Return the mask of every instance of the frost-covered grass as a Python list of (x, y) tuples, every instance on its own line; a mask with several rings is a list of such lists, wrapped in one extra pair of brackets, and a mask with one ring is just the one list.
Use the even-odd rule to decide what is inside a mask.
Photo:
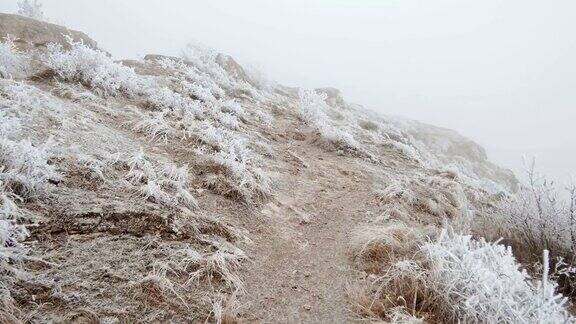
[[(189, 309), (190, 303), (198, 301), (189, 299), (191, 292), (195, 299), (202, 297), (209, 300), (212, 307), (213, 314), (208, 314), (216, 320), (235, 315), (237, 309), (236, 300), (236, 294), (243, 291), (244, 284), (238, 274), (242, 261), (247, 258), (242, 251), (229, 243), (220, 243), (209, 240), (205, 242), (213, 245), (216, 251), (202, 253), (187, 245), (178, 249), (163, 260), (159, 260), (154, 263), (152, 269), (146, 276), (134, 283), (132, 287), (137, 298), (149, 302), (174, 304), (174, 302), (179, 303)], [(214, 297), (204, 289), (207, 288), (213, 293), (218, 292)]]
[[(266, 173), (256, 165), (252, 164), (251, 159), (255, 156), (245, 143), (245, 139), (239, 138), (229, 138), (226, 146), (215, 155), (215, 162), (226, 168), (225, 176), (229, 177), (231, 188), (222, 190), (227, 191), (229, 195), (237, 195), (244, 200), (249, 201), (262, 201), (272, 193), (272, 185), (270, 180)], [(216, 177), (209, 180), (209, 186), (216, 188), (222, 184), (219, 179)]]
[(228, 97), (227, 90), (238, 84), (219, 65), (212, 61), (212, 56), (206, 54), (193, 58), (193, 63), (169, 58), (163, 58), (157, 61), (160, 66), (176, 78), (183, 94), (167, 91), (158, 92), (152, 100), (157, 106), (165, 108), (160, 112), (151, 114), (136, 125), (135, 129), (147, 133), (150, 137), (165, 140), (170, 137), (196, 139), (200, 147), (199, 151), (220, 167), (215, 169), (216, 173), (206, 179), (206, 185), (219, 193), (249, 202), (261, 201), (271, 193), (271, 183), (267, 175), (260, 169), (261, 159), (251, 148), (247, 136), (241, 132), (241, 124), (247, 114), (242, 106), (235, 100)]
[[(543, 277), (539, 280), (530, 277), (515, 259), (510, 248), (498, 243), (488, 243), (484, 239), (476, 240), (469, 235), (461, 235), (444, 230), (437, 239), (422, 243), (417, 255), (398, 258), (388, 264), (374, 284), (371, 303), (362, 302), (360, 306), (365, 315), (389, 319), (391, 310), (401, 307), (412, 315), (433, 321), (449, 322), (500, 323), (568, 323), (574, 321), (568, 311), (567, 299), (555, 292), (557, 284), (548, 277), (548, 268), (544, 269)], [(546, 251), (544, 257), (544, 264), (548, 263)]]
[(28, 236), (28, 232), (22, 221), (29, 221), (21, 212), (18, 203), (44, 195), (50, 188), (50, 181), (60, 180), (60, 175), (49, 161), (53, 157), (49, 142), (42, 145), (34, 145), (28, 140), (18, 140), (14, 137), (21, 131), (18, 118), (8, 116), (0, 109), (0, 275), (14, 262), (25, 256), (26, 248), (21, 242)]
[(421, 218), (425, 215), (433, 217), (436, 223), (440, 224), (444, 219), (457, 220), (468, 216), (467, 211), (468, 205), (466, 196), (462, 186), (457, 182), (444, 176), (419, 175), (415, 177), (403, 177), (399, 175), (394, 180), (387, 183), (383, 189), (379, 189), (375, 191), (375, 196), (378, 203), (384, 206), (384, 213), (389, 216), (394, 216), (402, 220), (413, 220)]
[[(219, 83), (230, 86), (230, 82), (222, 68), (216, 64), (207, 64), (209, 58), (201, 59), (203, 58), (190, 55), (188, 58), (193, 60), (192, 63), (185, 63), (184, 61), (171, 58), (163, 58), (157, 61), (161, 67), (179, 78), (188, 81), (182, 87), (187, 93), (196, 98), (205, 102), (212, 102), (227, 95)], [(216, 80), (212, 75), (216, 75), (220, 77)]]
[(375, 224), (371, 224), (358, 227), (353, 232), (350, 244), (351, 251), (358, 266), (368, 273), (378, 273), (392, 261), (396, 260), (401, 257), (414, 255), (419, 243), (423, 241), (424, 233), (418, 228), (412, 228), (400, 222), (395, 222), (384, 226)]
[[(248, 86), (231, 77), (215, 60), (215, 56), (197, 52), (189, 52), (187, 56), (193, 63), (175, 59), (164, 58), (157, 61), (158, 65), (177, 80), (177, 91), (156, 84), (137, 75), (134, 70), (114, 61), (103, 52), (92, 49), (83, 44), (69, 40), (71, 49), (65, 52), (60, 45), (51, 45), (44, 59), (62, 80), (82, 83), (103, 95), (138, 97), (145, 99), (155, 111), (141, 114), (142, 118), (134, 123), (133, 129), (148, 135), (153, 141), (158, 140), (166, 143), (171, 138), (185, 139), (190, 138), (197, 140), (201, 148), (205, 145), (209, 147), (203, 150), (213, 162), (223, 166), (225, 171), (208, 180), (210, 188), (228, 188), (221, 192), (248, 201), (257, 201), (271, 193), (269, 179), (259, 168), (259, 158), (249, 147), (247, 137), (240, 133), (241, 122), (246, 116), (244, 109), (235, 99), (229, 97), (227, 93), (239, 87), (244, 88)], [(145, 197), (167, 203), (171, 201), (161, 188), (165, 185), (151, 178), (141, 190)], [(177, 188), (180, 192), (179, 197), (186, 193)]]
[(154, 163), (147, 158), (142, 149), (122, 162), (126, 164), (128, 171), (124, 178), (136, 188), (139, 195), (148, 200), (171, 207), (182, 205), (188, 208), (197, 208), (197, 204), (196, 200), (189, 190), (188, 187), (189, 178), (187, 165), (180, 167), (168, 162), (160, 163)]
[(239, 73), (244, 73), (244, 71), (234, 70), (243, 68), (239, 66), (234, 67), (229, 71), (225, 70), (224, 65), (229, 65), (229, 57), (218, 53), (214, 50), (200, 44), (190, 43), (182, 52), (182, 57), (187, 61), (191, 63), (194, 69), (186, 72), (193, 78), (199, 78), (203, 82), (214, 82), (224, 91), (230, 96), (249, 98), (260, 100), (262, 94), (244, 80), (244, 75), (239, 75)]
[(228, 296), (222, 294), (218, 294), (213, 298), (211, 299), (212, 307), (212, 311), (210, 315), (212, 316), (214, 321), (216, 324), (229, 323), (238, 323), (243, 321), (239, 319), (238, 312), (239, 314), (240, 305), (237, 299), (237, 293), (235, 292)]
[(147, 86), (146, 82), (136, 74), (134, 70), (112, 60), (107, 53), (93, 49), (81, 42), (77, 42), (68, 37), (68, 41), (70, 46), (70, 50), (64, 50), (62, 45), (58, 44), (48, 44), (48, 52), (44, 57), (44, 63), (54, 71), (63, 80), (74, 82), (80, 82), (107, 96), (125, 95), (131, 97), (135, 96), (142, 93), (146, 90)]
[(28, 235), (28, 232), (26, 228), (18, 222), (20, 217), (19, 209), (16, 203), (20, 198), (14, 194), (0, 181), (0, 273), (6, 268), (9, 261), (17, 260), (24, 254), (25, 250), (24, 246), (19, 242), (23, 241)]
[[(69, 40), (72, 49), (66, 52), (60, 45), (51, 45), (45, 61), (58, 75), (62, 79), (68, 81), (78, 81), (104, 95), (122, 95), (130, 97), (139, 96), (146, 99), (156, 111), (143, 114), (141, 119), (134, 124), (134, 130), (147, 134), (151, 139), (167, 142), (169, 138), (190, 138), (198, 140), (200, 145), (208, 145), (210, 149), (204, 149), (212, 161), (224, 167), (225, 171), (207, 181), (210, 187), (223, 189), (223, 193), (248, 201), (256, 201), (268, 195), (271, 190), (268, 178), (259, 168), (259, 158), (249, 147), (247, 137), (237, 131), (246, 115), (242, 106), (227, 94), (237, 89), (245, 89), (250, 86), (229, 75), (216, 61), (216, 55), (210, 51), (188, 48), (186, 56), (187, 61), (165, 58), (158, 60), (158, 65), (178, 81), (178, 92), (147, 81), (137, 75), (134, 70), (113, 61), (103, 52), (92, 49), (83, 44)], [(150, 181), (147, 193), (158, 193), (156, 181)], [(152, 199), (167, 200), (161, 194)]]
[(197, 284), (204, 279), (210, 286), (216, 283), (213, 281), (221, 281), (229, 288), (233, 290), (244, 290), (244, 285), (237, 273), (241, 265), (241, 261), (246, 258), (243, 252), (238, 249), (231, 252), (218, 249), (215, 253), (202, 254), (190, 249), (185, 251), (185, 255), (182, 259), (179, 267), (189, 274), (187, 285)]
[(18, 52), (11, 38), (5, 38), (4, 41), (0, 42), (0, 78), (11, 78), (13, 74), (23, 70), (25, 66), (25, 60), (26, 58), (24, 54)]
[[(11, 276), (15, 265), (21, 260), (26, 258), (27, 249), (23, 242), (29, 234), (25, 224), (33, 220), (18, 206), (23, 202), (45, 195), (51, 188), (50, 182), (61, 180), (61, 176), (51, 161), (54, 157), (51, 141), (40, 144), (33, 144), (29, 139), (22, 139), (22, 123), (16, 114), (31, 108), (25, 104), (36, 102), (29, 98), (25, 99), (26, 87), (10, 81), (2, 84), (0, 100), (0, 282), (6, 279), (5, 275)], [(9, 292), (0, 286), (0, 306), (4, 307), (0, 312), (0, 319), (9, 320), (11, 315), (2, 313), (5, 309), (12, 313), (16, 310), (11, 305), (11, 298)]]
[[(196, 117), (200, 119), (210, 119), (219, 124), (225, 127), (233, 129), (238, 127), (238, 118), (244, 118), (245, 114), (244, 110), (238, 102), (228, 96), (223, 87), (232, 89), (236, 84), (219, 65), (214, 62), (210, 64), (199, 58), (194, 59), (195, 64), (171, 58), (163, 58), (156, 61), (166, 71), (178, 79), (181, 93), (184, 94), (185, 101), (190, 101), (188, 98), (196, 99), (195, 103), (185, 102), (181, 99), (169, 100), (170, 94), (164, 93), (163, 95), (167, 99), (157, 101), (172, 102), (172, 104), (164, 105), (170, 107), (184, 107), (188, 105), (195, 105), (194, 110)], [(216, 81), (212, 75), (217, 75), (220, 77)]]
[[(134, 129), (147, 134), (153, 140), (160, 140), (166, 142), (169, 138), (190, 139), (194, 140), (199, 147), (197, 151), (199, 155), (206, 156), (210, 163), (219, 166), (214, 168), (215, 173), (206, 180), (206, 185), (221, 194), (249, 202), (256, 202), (262, 200), (272, 192), (270, 179), (259, 166), (260, 158), (249, 146), (249, 142), (245, 135), (234, 130), (235, 126), (232, 122), (227, 125), (210, 118), (199, 120), (196, 116), (185, 111), (179, 116), (167, 110), (158, 112), (154, 112), (136, 123)], [(237, 122), (236, 118), (231, 121)]]
[(328, 106), (325, 101), (326, 99), (326, 95), (320, 94), (313, 90), (299, 90), (299, 112), (302, 119), (309, 125), (319, 132), (322, 138), (344, 149), (361, 150), (360, 145), (350, 133), (332, 124), (330, 117), (326, 113)]
[(444, 171), (456, 174), (461, 183), (492, 194), (504, 192), (515, 186), (513, 175), (505, 170), (499, 168), (488, 161), (484, 152), (480, 146), (452, 131), (400, 118), (380, 115), (369, 111), (360, 106), (348, 103), (343, 100), (337, 90), (327, 89), (305, 90), (301, 89), (299, 93), (298, 114), (304, 122), (318, 132), (321, 138), (340, 149), (354, 150), (368, 156), (373, 161), (381, 161), (381, 156), (390, 154), (390, 150), (396, 151), (405, 158), (427, 169)]
[[(50, 140), (42, 144), (33, 144), (29, 139), (17, 139), (22, 127), (20, 120), (16, 117), (8, 114), (7, 110), (0, 110), (0, 179), (7, 190), (23, 199), (33, 198), (45, 193), (49, 186), (49, 181), (59, 181), (60, 177), (54, 165), (49, 161), (55, 157), (52, 148), (53, 145)], [(23, 91), (18, 85), (8, 87), (5, 94), (8, 96), (7, 104), (21, 104), (19, 97)]]
[(7, 188), (12, 192), (22, 198), (33, 198), (45, 192), (48, 188), (50, 181), (56, 181), (60, 179), (60, 176), (53, 165), (48, 162), (53, 155), (51, 152), (51, 146), (49, 142), (41, 145), (34, 145), (28, 140), (15, 141), (4, 138), (0, 138), (0, 180), (4, 182)]
[(133, 285), (134, 297), (147, 302), (145, 303), (159, 303), (163, 301), (168, 297), (171, 298), (175, 298), (181, 302), (184, 306), (188, 307), (188, 303), (178, 291), (179, 286), (170, 279), (170, 275), (177, 272), (171, 268), (169, 264), (162, 262), (155, 262), (149, 274)]

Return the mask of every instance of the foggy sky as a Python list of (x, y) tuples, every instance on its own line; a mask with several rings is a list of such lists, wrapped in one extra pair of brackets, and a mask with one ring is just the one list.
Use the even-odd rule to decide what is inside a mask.
[[(175, 0), (152, 1), (132, 0), (44, 0), (44, 11), (52, 21), (86, 32), (117, 58), (141, 57), (149, 53), (176, 55), (192, 39), (235, 57), (241, 62), (256, 65), (272, 79), (287, 85), (314, 87), (333, 86), (341, 89), (349, 100), (386, 114), (398, 115), (454, 129), (482, 144), (493, 161), (517, 171), (521, 169), (522, 155), (536, 156), (539, 169), (557, 179), (566, 179), (569, 174), (576, 174), (576, 2), (572, 0), (435, 0), (298, 0), (250, 1), (228, 0), (195, 1)], [(16, 12), (15, 0), (1, 0), (0, 12)]]

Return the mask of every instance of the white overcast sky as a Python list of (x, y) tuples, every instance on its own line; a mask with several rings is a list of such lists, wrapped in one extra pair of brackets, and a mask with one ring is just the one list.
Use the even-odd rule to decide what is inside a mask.
[[(576, 0), (362, 0), (213, 0), (195, 1), (173, 0), (152, 1), (134, 0), (44, 0), (44, 12), (54, 21), (89, 34), (117, 58), (141, 57), (149, 53), (177, 54), (192, 39), (238, 58), (240, 62), (258, 65), (270, 78), (285, 84), (312, 87), (333, 86), (341, 89), (350, 100), (382, 113), (398, 115), (454, 129), (482, 144), (493, 160), (516, 171), (521, 168), (522, 155), (536, 156), (540, 170), (559, 180), (576, 171)], [(0, 12), (16, 11), (16, 0), (0, 0)]]

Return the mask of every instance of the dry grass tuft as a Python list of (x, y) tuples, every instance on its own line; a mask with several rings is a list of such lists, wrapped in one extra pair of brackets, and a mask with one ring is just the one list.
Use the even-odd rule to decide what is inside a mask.
[(353, 231), (351, 242), (351, 250), (357, 264), (365, 271), (369, 273), (378, 273), (391, 262), (403, 256), (413, 255), (418, 249), (418, 245), (423, 239), (423, 235), (421, 231), (416, 228), (408, 226), (402, 223), (392, 223), (384, 226), (374, 225), (367, 225), (359, 227)]
[(388, 323), (397, 323), (402, 317), (412, 320), (416, 323), (425, 319), (426, 322), (435, 323), (435, 316), (438, 312), (434, 292), (427, 287), (425, 270), (416, 262), (411, 260), (401, 260), (394, 263), (382, 272), (380, 276), (352, 288), (349, 295), (353, 302), (355, 311), (360, 317), (376, 321), (384, 321)]
[(153, 270), (145, 277), (136, 283), (133, 287), (135, 294), (135, 298), (139, 299), (146, 305), (158, 306), (170, 299), (167, 298), (171, 295), (181, 301), (183, 305), (187, 307), (188, 303), (177, 291), (177, 287), (175, 283), (167, 277), (169, 273), (177, 274), (168, 264), (158, 262), (153, 266)]
[(226, 287), (233, 290), (244, 291), (244, 284), (237, 272), (240, 268), (242, 260), (246, 258), (243, 252), (237, 248), (233, 251), (228, 251), (220, 249), (213, 253), (207, 254), (201, 254), (191, 249), (185, 250), (185, 256), (180, 263), (180, 268), (189, 274), (189, 278), (186, 284), (198, 283), (203, 280), (212, 286), (218, 281), (224, 283)]
[(7, 289), (3, 287), (0, 282), (0, 323), (18, 323), (22, 322), (17, 318), (21, 315), (19, 310), (14, 303), (14, 301)]
[(375, 190), (375, 199), (378, 204), (385, 206), (385, 213), (393, 217), (392, 213), (399, 215), (399, 220), (409, 220), (404, 218), (408, 215), (410, 220), (417, 221), (427, 220), (434, 221), (439, 226), (444, 219), (455, 220), (466, 215), (468, 206), (466, 196), (461, 185), (455, 181), (437, 176), (421, 175), (415, 178), (406, 178), (390, 182), (384, 189)]
[(98, 324), (102, 323), (102, 322), (97, 314), (92, 311), (88, 309), (81, 309), (66, 317), (64, 321), (65, 324)]
[(240, 306), (237, 299), (237, 291), (236, 291), (230, 295), (219, 294), (211, 299), (212, 307), (211, 315), (215, 323), (220, 324), (239, 324), (243, 322), (239, 316), (239, 312)]

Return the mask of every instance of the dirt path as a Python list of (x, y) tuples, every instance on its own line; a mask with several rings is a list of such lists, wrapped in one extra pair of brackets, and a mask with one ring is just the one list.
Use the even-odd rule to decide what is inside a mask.
[(293, 165), (292, 174), (283, 173), (276, 198), (262, 209), (266, 223), (261, 233), (253, 234), (253, 250), (249, 252), (253, 262), (246, 267), (246, 280), (248, 295), (247, 312), (253, 321), (268, 323), (344, 323), (354, 321), (347, 295), (347, 284), (354, 274), (348, 253), (349, 236), (354, 227), (365, 220), (370, 208), (369, 201), (372, 197), (372, 178), (364, 168), (364, 162), (359, 163), (358, 159), (328, 154), (320, 148), (304, 141), (290, 143), (283, 148), (287, 159)]

